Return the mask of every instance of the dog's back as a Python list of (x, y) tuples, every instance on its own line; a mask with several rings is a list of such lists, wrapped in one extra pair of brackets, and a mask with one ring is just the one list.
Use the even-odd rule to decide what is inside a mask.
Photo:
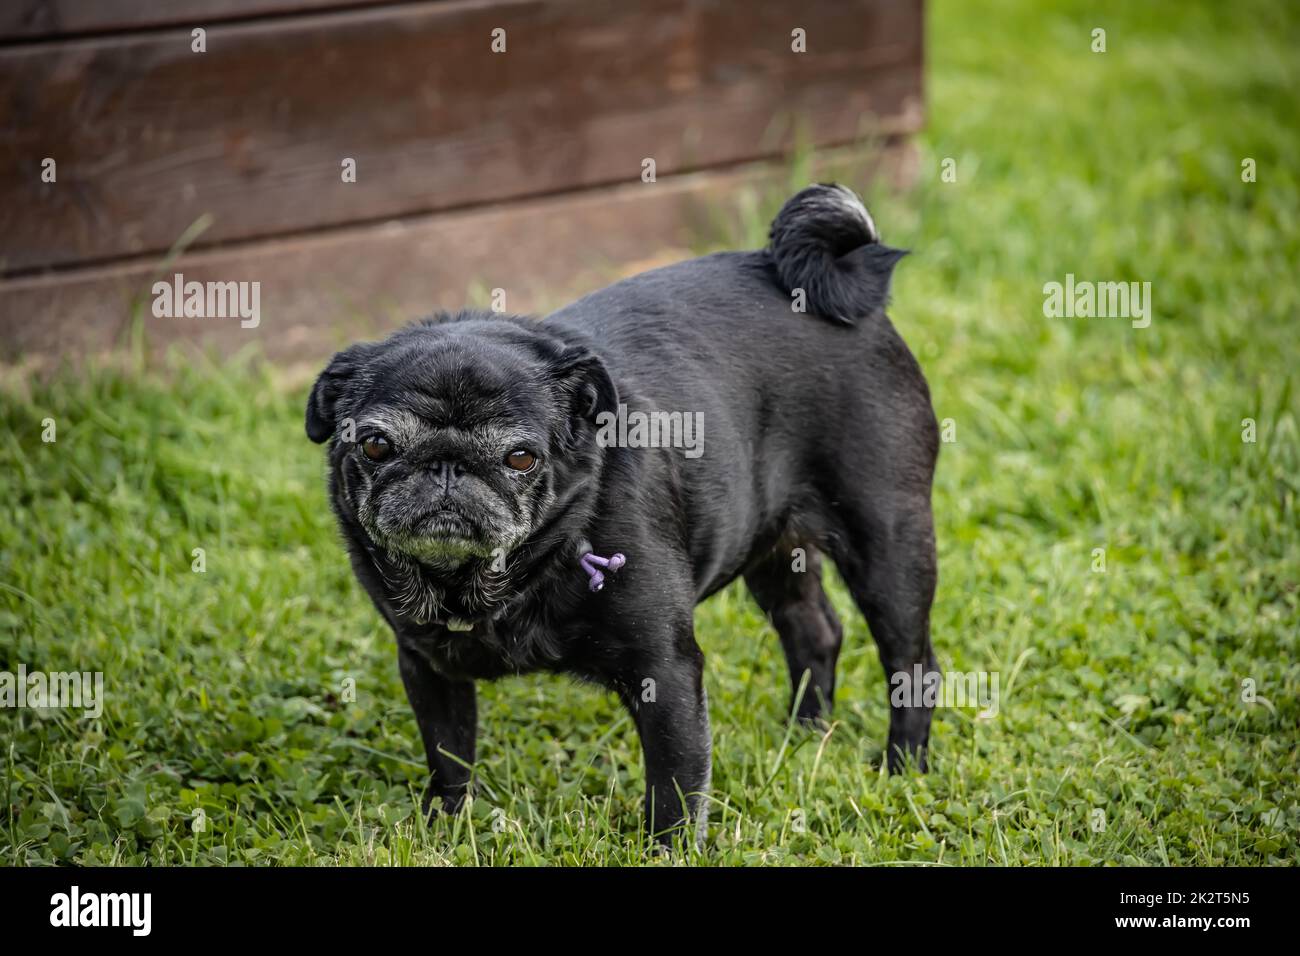
[[(800, 538), (826, 546), (846, 532), (833, 512), (846, 487), (893, 496), (900, 486), (912, 487), (927, 499), (939, 436), (921, 370), (884, 312), (892, 269), (904, 253), (880, 243), (873, 221), (856, 196), (840, 186), (808, 187), (788, 202), (773, 223), (769, 247), (761, 251), (719, 253), (649, 271), (588, 295), (546, 319), (588, 333), (623, 390), (629, 408), (697, 414), (703, 426), (703, 455), (680, 466), (700, 598), (723, 586), (778, 540)], [(728, 508), (717, 508), (718, 496), (728, 499)]]

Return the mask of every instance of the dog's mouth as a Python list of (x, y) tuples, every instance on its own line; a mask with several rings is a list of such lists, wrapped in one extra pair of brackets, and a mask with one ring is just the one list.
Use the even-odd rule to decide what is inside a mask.
[(388, 536), (387, 547), (419, 560), (438, 563), (457, 563), (469, 557), (490, 555), (493, 547), (488, 536), (479, 524), (459, 511), (444, 507), (431, 509), (412, 520), (399, 532)]
[(481, 536), (476, 526), (461, 513), (451, 509), (441, 508), (429, 512), (419, 517), (412, 525), (410, 530), (413, 536), (425, 538), (442, 539), (479, 540)]

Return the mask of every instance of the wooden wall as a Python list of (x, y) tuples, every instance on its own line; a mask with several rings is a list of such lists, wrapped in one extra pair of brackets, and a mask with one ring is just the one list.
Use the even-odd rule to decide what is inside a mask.
[[(604, 0), (169, 0), (10, 0), (0, 12), (0, 353), (58, 350), (73, 340), (110, 345), (157, 274), (263, 282), (263, 339), (302, 331), (342, 321), (379, 323), (462, 302), (475, 276), (492, 286), (534, 288), (592, 260), (637, 258), (681, 237), (683, 197), (760, 174), (751, 164), (782, 156), (798, 136), (819, 146), (898, 140), (921, 124), (922, 11), (919, 0)], [(221, 332), (154, 318), (143, 318), (163, 339)], [(791, 52), (791, 32), (805, 30), (807, 53)], [(641, 181), (645, 158), (656, 163), (657, 183)], [(41, 179), (44, 159), (55, 160), (56, 182)], [(205, 30), (206, 52), (192, 50), (195, 27)], [(343, 182), (343, 160), (356, 163), (356, 182)], [(530, 291), (507, 307), (525, 309), (538, 297)], [(491, 49), (496, 29), (505, 30), (505, 53)], [(179, 259), (168, 256), (183, 236), (189, 242)]]

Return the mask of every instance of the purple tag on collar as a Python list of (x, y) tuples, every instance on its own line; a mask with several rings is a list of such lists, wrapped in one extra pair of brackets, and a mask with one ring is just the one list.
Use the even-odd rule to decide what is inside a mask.
[(593, 592), (601, 591), (605, 582), (605, 574), (599, 569), (603, 568), (611, 573), (616, 572), (626, 564), (626, 557), (621, 553), (615, 553), (607, 559), (591, 552), (587, 552), (580, 557), (580, 564), (589, 577), (589, 590)]

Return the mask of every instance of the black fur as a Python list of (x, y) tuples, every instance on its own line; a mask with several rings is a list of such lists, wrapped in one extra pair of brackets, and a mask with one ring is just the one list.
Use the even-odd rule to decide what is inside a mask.
[[(710, 772), (710, 739), (701, 654), (693, 635), (694, 605), (741, 575), (780, 636), (794, 689), (810, 674), (796, 715), (809, 721), (830, 711), (841, 627), (820, 583), (823, 553), (835, 562), (870, 626), (887, 673), (936, 670), (928, 624), (937, 571), (929, 495), (939, 438), (925, 379), (882, 309), (898, 252), (880, 245), (867, 215), (842, 187), (814, 186), (791, 199), (775, 220), (768, 250), (717, 254), (648, 272), (593, 293), (542, 321), (466, 312), (404, 329), (383, 343), (353, 346), (332, 361), (307, 401), (307, 433), (316, 442), (330, 437), (330, 492), (358, 577), (396, 634), (401, 672), (421, 731), (431, 772), (429, 795), (449, 810), (463, 800), (475, 751), (475, 681), (535, 670), (567, 673), (608, 687), (628, 706), (642, 739), (647, 769), (646, 823), (664, 839), (690, 818), (703, 825)], [(700, 412), (704, 425), (703, 455), (689, 459), (677, 448), (601, 447), (596, 439), (599, 416), (622, 402), (632, 411)], [(387, 406), (409, 409), (411, 445), (377, 466), (342, 434), (347, 425)], [(910, 757), (924, 769), (931, 713), (925, 706), (892, 709), (887, 754), (891, 770)], [(628, 564), (592, 594), (577, 557), (625, 553)], [(541, 462), (522, 476), (502, 466), (507, 434), (529, 435)], [(505, 534), (523, 534), (494, 566), (489, 547)], [(804, 289), (810, 315), (793, 311), (791, 288)], [(433, 557), (413, 556), (374, 538), (390, 532), (401, 546)]]
[(893, 267), (906, 252), (881, 245), (873, 222), (857, 196), (843, 186), (824, 184), (808, 187), (787, 202), (770, 227), (769, 250), (785, 289), (805, 291), (809, 310), (849, 326), (883, 309), (888, 297)]

